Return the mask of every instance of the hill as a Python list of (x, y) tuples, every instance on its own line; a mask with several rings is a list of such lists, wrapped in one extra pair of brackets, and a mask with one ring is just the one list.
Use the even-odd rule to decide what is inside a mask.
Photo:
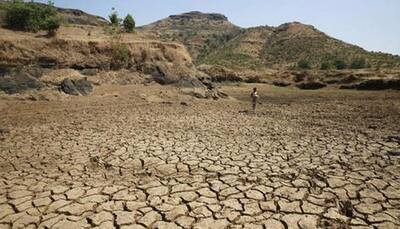
[(227, 42), (241, 32), (242, 29), (232, 24), (224, 15), (218, 14), (207, 14), (199, 12), (191, 12), (178, 15), (172, 15), (167, 18), (139, 28), (140, 32), (146, 33), (156, 38), (164, 41), (177, 42), (181, 43), (185, 45), (195, 61), (203, 58), (213, 49)]
[(174, 15), (141, 28), (140, 31), (152, 34), (157, 38), (166, 41), (180, 42), (186, 46), (197, 64), (219, 65), (234, 69), (250, 69), (255, 70), (272, 68), (279, 69), (293, 68), (299, 61), (307, 60), (312, 68), (320, 68), (323, 63), (329, 67), (339, 60), (350, 66), (353, 62), (361, 59), (367, 61), (365, 67), (392, 67), (400, 65), (400, 56), (381, 53), (369, 52), (356, 45), (352, 45), (331, 37), (311, 26), (296, 22), (283, 24), (277, 27), (262, 26), (253, 28), (243, 29), (233, 24), (224, 16), (220, 14), (207, 14), (199, 12), (191, 12), (179, 15)]

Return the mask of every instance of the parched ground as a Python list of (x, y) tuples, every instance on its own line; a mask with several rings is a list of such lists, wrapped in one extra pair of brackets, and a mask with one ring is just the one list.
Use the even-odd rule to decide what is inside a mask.
[(0, 102), (0, 228), (213, 228), (400, 228), (400, 92), (367, 92), (327, 90), (308, 92), (293, 89), (280, 89), (259, 85), (261, 103), (256, 114), (245, 112), (251, 105), (247, 102), (251, 89), (250, 85), (224, 86), (223, 90), (236, 99), (212, 101), (196, 99), (179, 94), (175, 87), (147, 86), (103, 86), (98, 88), (93, 96), (85, 97), (61, 97), (48, 101), (28, 101), (3, 98)]

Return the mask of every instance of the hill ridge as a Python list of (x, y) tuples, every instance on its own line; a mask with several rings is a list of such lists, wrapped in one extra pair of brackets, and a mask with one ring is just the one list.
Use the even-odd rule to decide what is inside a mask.
[[(186, 46), (197, 64), (219, 65), (230, 68), (249, 68), (254, 70), (268, 68), (291, 68), (296, 67), (298, 62), (305, 60), (310, 62), (311, 67), (320, 69), (322, 64), (333, 65), (335, 61), (340, 60), (350, 66), (352, 62), (358, 59), (365, 59), (369, 66), (378, 67), (391, 67), (400, 65), (400, 56), (379, 52), (368, 51), (361, 47), (333, 37), (321, 31), (314, 26), (297, 21), (289, 22), (276, 26), (263, 25), (246, 28), (242, 28), (232, 23), (225, 15), (213, 13), (205, 13), (197, 11), (193, 11), (177, 15), (173, 15), (141, 27), (141, 31), (151, 34), (157, 38), (166, 41), (180, 42)], [(214, 20), (213, 15), (217, 15), (218, 20)]]

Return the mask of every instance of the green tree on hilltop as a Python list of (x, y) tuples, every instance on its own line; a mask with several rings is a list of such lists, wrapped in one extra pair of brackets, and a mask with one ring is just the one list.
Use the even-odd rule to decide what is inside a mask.
[(135, 28), (135, 22), (133, 17), (131, 16), (133, 15), (128, 14), (123, 21), (123, 25), (126, 32), (133, 32)]
[(122, 20), (118, 17), (118, 14), (116, 10), (114, 9), (116, 8), (112, 8), (112, 12), (109, 16), (109, 19), (112, 25), (115, 26), (119, 26)]

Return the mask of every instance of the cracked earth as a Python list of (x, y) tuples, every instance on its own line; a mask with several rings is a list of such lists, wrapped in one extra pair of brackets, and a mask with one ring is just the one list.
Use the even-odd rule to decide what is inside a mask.
[(179, 94), (176, 88), (154, 86), (100, 86), (93, 95), (88, 97), (63, 97), (48, 101), (31, 101), (3, 98), (0, 103), (0, 152), (0, 228), (197, 228), (201, 229), (212, 228), (400, 228), (400, 94), (396, 92), (378, 92), (330, 91), (307, 92), (291, 89), (275, 89), (259, 84), (259, 93), (262, 97), (256, 114), (245, 112), (250, 106), (248, 99), (252, 86), (226, 86), (222, 89), (234, 98), (216, 101), (200, 100)]

